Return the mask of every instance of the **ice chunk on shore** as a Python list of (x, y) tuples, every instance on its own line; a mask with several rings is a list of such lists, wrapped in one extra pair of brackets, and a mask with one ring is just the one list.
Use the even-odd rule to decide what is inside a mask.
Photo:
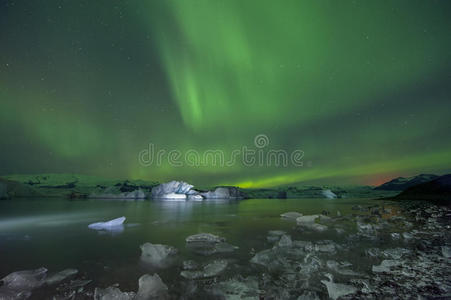
[(98, 288), (95, 289), (94, 294), (94, 300), (130, 300), (134, 299), (136, 294), (133, 292), (122, 292), (119, 288), (113, 287), (112, 286), (104, 289)]
[(228, 264), (227, 260), (219, 259), (221, 260), (215, 260), (212, 262), (206, 265), (200, 270), (185, 270), (180, 273), (181, 276), (188, 279), (197, 279), (202, 278), (213, 277), (218, 275), (224, 271), (227, 268)]
[(442, 255), (446, 258), (451, 258), (451, 247), (447, 246), (441, 246)]
[(30, 290), (36, 288), (40, 286), (44, 283), (44, 279), (48, 270), (43, 267), (33, 270), (26, 270), (14, 272), (4, 277), (1, 281), (3, 282), (3, 286), (16, 290)]
[(77, 269), (66, 269), (50, 276), (45, 279), (45, 283), (49, 285), (56, 284), (66, 279), (71, 276), (75, 275), (79, 272), (78, 271)]
[(163, 266), (167, 263), (169, 258), (177, 253), (177, 249), (171, 246), (159, 244), (152, 244), (148, 242), (140, 246), (142, 252), (141, 256), (141, 260), (148, 263), (159, 266)]
[(136, 294), (135, 300), (162, 299), (164, 299), (167, 293), (168, 288), (161, 279), (158, 274), (151, 275), (145, 274), (139, 278), (139, 287), (137, 295)]
[(117, 228), (121, 228), (123, 224), (126, 219), (124, 216), (105, 222), (99, 222), (90, 224), (87, 226), (91, 229), (98, 230), (116, 230)]
[(281, 236), (279, 243), (278, 241), (278, 246), (281, 247), (291, 247), (293, 244), (291, 237), (292, 236), (286, 235), (282, 235), (282, 238)]
[(217, 275), (225, 270), (228, 264), (229, 263), (225, 260), (216, 260), (211, 263), (207, 264), (204, 268), (204, 277), (212, 277)]
[(383, 272), (388, 273), (392, 270), (389, 268), (393, 267), (398, 266), (402, 264), (402, 261), (396, 260), (383, 260), (379, 266), (372, 265), (372, 271), (376, 273), (381, 273)]
[(215, 295), (219, 296), (223, 299), (237, 299), (256, 300), (260, 299), (260, 291), (258, 288), (258, 282), (257, 278), (253, 277), (246, 278), (236, 278), (230, 279), (226, 281), (220, 282), (214, 285), (211, 292)]
[(358, 289), (353, 286), (339, 283), (335, 283), (332, 281), (332, 277), (329, 273), (325, 275), (329, 277), (330, 281), (322, 280), (321, 281), (326, 287), (330, 298), (334, 300), (338, 299), (339, 297), (355, 293)]

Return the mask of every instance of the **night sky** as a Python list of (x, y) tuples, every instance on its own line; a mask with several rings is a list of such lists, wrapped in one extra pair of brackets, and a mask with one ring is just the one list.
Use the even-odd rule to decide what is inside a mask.
[[(245, 187), (273, 186), (298, 183), (377, 184), (392, 177), (428, 173), (442, 174), (451, 171), (451, 1), (383, 1), (165, 0), (143, 1), (84, 0), (72, 1), (36, 0), (10, 1), (0, 0), (0, 174), (41, 173), (78, 173), (105, 177), (159, 180), (180, 179), (199, 185), (235, 184)], [(160, 166), (141, 166), (137, 154), (151, 143), (158, 149), (186, 151), (222, 150), (227, 155), (243, 146), (255, 147), (254, 136), (264, 133), (270, 140), (266, 149), (303, 150), (304, 166), (259, 166), (247, 167), (240, 163), (229, 166), (174, 167), (165, 162)]]

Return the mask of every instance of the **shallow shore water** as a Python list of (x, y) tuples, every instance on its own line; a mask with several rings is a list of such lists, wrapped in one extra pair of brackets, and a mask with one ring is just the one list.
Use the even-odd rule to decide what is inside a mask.
[[(335, 298), (393, 299), (451, 297), (451, 239), (450, 234), (451, 212), (448, 208), (415, 202), (397, 202), (362, 199), (259, 199), (232, 201), (172, 202), (146, 201), (105, 201), (101, 200), (73, 201), (62, 199), (21, 199), (0, 201), (0, 279), (16, 271), (37, 269), (44, 266), (48, 271), (38, 271), (34, 286), (9, 288), (6, 283), (0, 287), (0, 297), (13, 294), (32, 299), (93, 299), (109, 299), (115, 293), (122, 293), (120, 299), (132, 299), (137, 291), (139, 278), (145, 274), (158, 274), (166, 288), (152, 297), (174, 299), (319, 299)], [(111, 230), (93, 230), (87, 227), (91, 223), (110, 220), (122, 216), (127, 217), (124, 226)], [(203, 242), (193, 247), (185, 238), (200, 233), (209, 233), (226, 240), (219, 242)], [(298, 212), (304, 216), (319, 215), (308, 222), (279, 216), (287, 212)], [(60, 273), (61, 280), (48, 280), (56, 273), (66, 269), (75, 270)], [(161, 251), (152, 247), (159, 244), (171, 246)], [(150, 249), (150, 260), (142, 248)], [(162, 256), (155, 260), (155, 251)], [(140, 247), (149, 242), (150, 248)]]

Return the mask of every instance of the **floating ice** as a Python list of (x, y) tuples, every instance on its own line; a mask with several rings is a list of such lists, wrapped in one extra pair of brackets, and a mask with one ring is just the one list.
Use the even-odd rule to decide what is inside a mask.
[(295, 220), (299, 217), (304, 216), (300, 213), (296, 212), (287, 212), (280, 215), (283, 218), (289, 219), (293, 219)]
[(99, 222), (90, 224), (87, 226), (91, 229), (98, 230), (103, 230), (112, 231), (119, 230), (121, 227), (123, 231), (123, 224), (126, 219), (124, 216), (105, 222)]
[(141, 260), (148, 263), (158, 266), (163, 266), (167, 264), (169, 258), (177, 253), (177, 249), (171, 246), (159, 244), (146, 243), (140, 246), (142, 252), (141, 256)]
[(215, 243), (224, 242), (225, 240), (225, 238), (221, 237), (208, 233), (200, 233), (198, 234), (192, 235), (187, 237), (186, 240), (187, 243), (194, 242), (211, 242)]

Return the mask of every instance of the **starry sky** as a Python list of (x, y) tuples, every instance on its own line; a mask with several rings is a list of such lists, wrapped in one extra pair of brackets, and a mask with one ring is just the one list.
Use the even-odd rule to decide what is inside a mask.
[[(0, 0), (0, 174), (43, 173), (77, 173), (115, 178), (144, 179), (161, 181), (179, 179), (199, 185), (239, 185), (243, 187), (265, 187), (295, 184), (378, 184), (393, 177), (429, 173), (443, 174), (451, 171), (451, 2), (446, 0), (347, 1), (253, 0), (158, 0), (148, 1), (82, 0), (47, 0), (23, 1)], [(267, 136), (265, 150), (302, 151), (302, 166), (244, 165), (241, 161), (225, 166), (207, 160), (201, 165), (176, 165), (163, 158), (159, 164), (143, 165), (138, 157), (151, 143), (155, 150), (178, 151), (184, 156), (189, 151), (200, 153), (219, 150), (227, 159), (236, 150), (244, 146), (256, 149), (254, 138), (259, 135)]]

